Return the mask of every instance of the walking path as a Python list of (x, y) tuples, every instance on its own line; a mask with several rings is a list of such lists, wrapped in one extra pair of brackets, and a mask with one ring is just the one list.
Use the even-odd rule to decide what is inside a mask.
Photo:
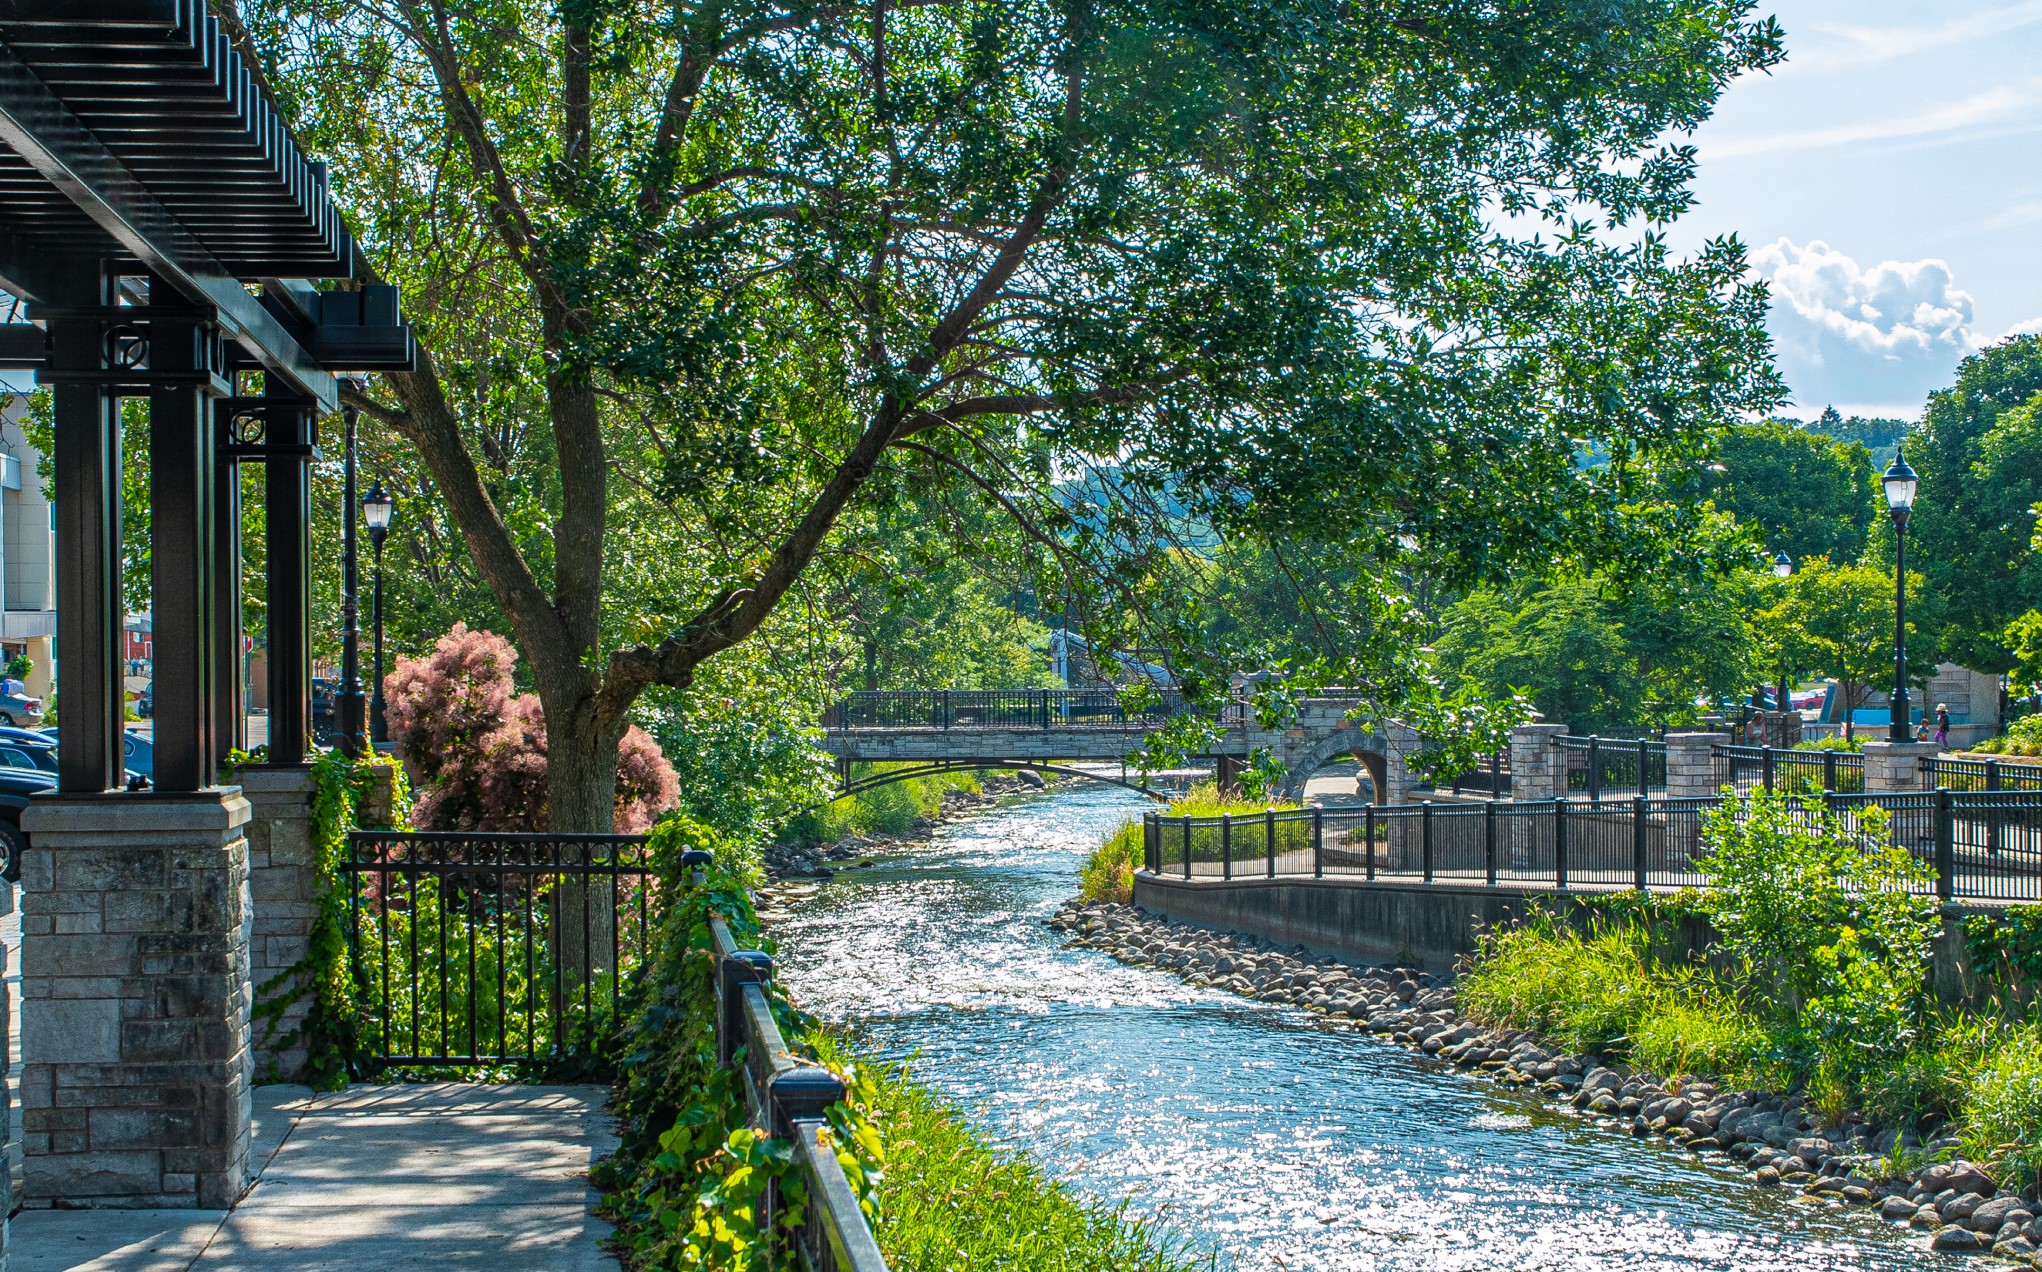
[(599, 1247), (609, 1227), (588, 1213), (596, 1198), (584, 1175), (614, 1145), (600, 1088), (434, 1084), (363, 1086), (320, 1096), (301, 1086), (258, 1087), (252, 1169), (258, 1179), (233, 1211), (24, 1210), (13, 1219), (9, 1272), (273, 1272), (362, 1272), (400, 1268), (487, 1269), (491, 1272), (614, 1272), (617, 1263)]

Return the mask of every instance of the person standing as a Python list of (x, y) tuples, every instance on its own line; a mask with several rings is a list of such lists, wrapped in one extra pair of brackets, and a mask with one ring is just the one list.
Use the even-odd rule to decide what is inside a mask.
[(1939, 703), (1936, 710), (1936, 728), (1934, 736), (1934, 740), (1938, 747), (1946, 748), (1948, 743), (1950, 721), (1950, 717), (1947, 705)]

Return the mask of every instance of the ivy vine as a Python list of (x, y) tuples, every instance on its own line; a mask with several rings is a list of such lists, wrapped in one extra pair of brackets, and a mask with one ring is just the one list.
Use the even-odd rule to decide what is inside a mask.
[[(387, 780), (391, 787), (390, 829), (409, 829), (410, 795), (403, 769), (389, 756), (374, 754), (352, 759), (335, 749), (321, 753), (310, 767), (314, 782), (308, 830), (316, 883), (316, 908), (304, 957), (257, 988), (252, 1015), (262, 1046), (278, 1052), (303, 1043), (307, 1057), (300, 1079), (320, 1091), (343, 1088), (359, 1066), (359, 1010), (348, 933), (352, 879), (347, 871), (348, 833), (359, 825), (359, 815), (375, 785)], [(263, 762), (266, 753), (260, 750), (231, 755), (230, 768)], [(285, 1029), (284, 1020), (302, 1002), (308, 1007), (295, 1026)]]
[(2042, 989), (2042, 905), (2011, 906), (1997, 912), (1973, 914), (1964, 921), (1966, 951), (1972, 969), (2000, 995), (2019, 1005), (2033, 1000)]

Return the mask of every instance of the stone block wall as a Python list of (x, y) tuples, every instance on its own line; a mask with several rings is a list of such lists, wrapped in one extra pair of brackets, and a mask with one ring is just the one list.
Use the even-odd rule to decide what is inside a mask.
[(1519, 801), (1557, 798), (1565, 793), (1566, 770), (1564, 756), (1557, 740), (1568, 732), (1566, 726), (1555, 724), (1529, 724), (1517, 726), (1511, 732), (1511, 799)]
[[(237, 776), (253, 813), (247, 829), (250, 890), (254, 915), (249, 955), (251, 984), (262, 1002), (293, 993), (299, 979), (294, 973), (306, 956), (310, 933), (318, 911), (318, 881), (310, 821), (314, 782), (308, 765), (278, 765), (245, 767)], [(310, 1007), (309, 997), (302, 996), (279, 1016), (261, 1021), (252, 1040), (257, 1081), (296, 1081), (305, 1065), (306, 1048), (294, 1035)]]
[(1666, 737), (1667, 798), (1711, 798), (1720, 795), (1722, 782), (1713, 752), (1714, 745), (1731, 742), (1730, 734), (1722, 732), (1669, 733)]
[(46, 797), (23, 816), (33, 846), (25, 858), (23, 885), (21, 1083), (25, 1205), (226, 1208), (244, 1188), (248, 1164), (251, 1081), (249, 950), (252, 917), (248, 875), (248, 801), (232, 789), (191, 795)]

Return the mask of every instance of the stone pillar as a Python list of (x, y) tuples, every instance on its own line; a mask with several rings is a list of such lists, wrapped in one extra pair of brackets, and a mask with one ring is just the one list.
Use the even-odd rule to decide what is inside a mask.
[[(0, 1141), (4, 1141), (5, 1178), (0, 1185), (0, 1222), (0, 1272), (7, 1266), (7, 1250), (10, 1235), (8, 1217), (19, 1203), (22, 1171), (22, 1142), (6, 1083), (0, 1081)], [(11, 995), (0, 991), (0, 1073), (11, 1067), (13, 1058), (8, 1049), (11, 1030)], [(14, 888), (0, 886), (0, 916), (14, 911)], [(0, 944), (0, 981), (4, 981), (8, 954), (5, 946)]]
[(1864, 743), (1863, 750), (1866, 789), (1869, 793), (1915, 791), (1933, 788), (1933, 783), (1922, 776), (1920, 759), (1938, 754), (1940, 749), (1934, 742), (1914, 742), (1872, 741)]
[[(1667, 799), (1716, 799), (1722, 794), (1722, 779), (1712, 750), (1715, 745), (1732, 741), (1728, 732), (1685, 732), (1666, 735)], [(1668, 811), (1663, 814), (1659, 867), (1668, 870), (1685, 870), (1700, 846), (1701, 818), (1697, 813)]]
[(25, 1205), (227, 1208), (245, 1187), (249, 1153), (251, 1076), (247, 824), (251, 806), (235, 787), (178, 795), (51, 796), (35, 801), (22, 817), (32, 843), (24, 868), (22, 1075)]
[[(1569, 732), (1564, 724), (1526, 724), (1513, 727), (1510, 744), (1511, 766), (1511, 798), (1513, 802), (1547, 802), (1566, 795), (1566, 757), (1557, 740)], [(1551, 857), (1549, 841), (1544, 840), (1546, 819), (1513, 815), (1507, 819), (1500, 840), (1504, 862), (1513, 867), (1528, 868), (1537, 865), (1542, 841), (1549, 845), (1544, 857)]]
[(1688, 798), (1713, 798), (1720, 795), (1722, 783), (1713, 751), (1714, 745), (1730, 743), (1731, 735), (1723, 732), (1669, 733), (1665, 738), (1667, 771), (1667, 797), (1675, 799)]
[[(300, 978), (288, 975), (304, 960), (318, 907), (318, 878), (310, 821), (315, 783), (309, 766), (301, 765), (245, 766), (237, 776), (253, 814), (247, 830), (249, 879), (254, 918), (249, 953), (251, 984), (265, 1001), (294, 992)], [(301, 1038), (282, 1045), (298, 1029), (310, 1007), (310, 997), (301, 997), (278, 1017), (260, 1022), (250, 1042), (258, 1081), (299, 1081), (308, 1054)]]
[(1510, 742), (1512, 799), (1520, 801), (1549, 800), (1564, 795), (1566, 790), (1564, 756), (1557, 740), (1568, 732), (1566, 726), (1555, 724), (1524, 724), (1512, 729)]
[[(1417, 780), (1410, 768), (1408, 758), (1422, 748), (1417, 731), (1402, 722), (1388, 721), (1381, 725), (1384, 747), (1385, 803), (1394, 806), (1407, 806), (1414, 803)], [(1422, 827), (1413, 817), (1401, 816), (1392, 819), (1385, 831), (1387, 863), (1391, 870), (1419, 870), (1422, 866)]]

